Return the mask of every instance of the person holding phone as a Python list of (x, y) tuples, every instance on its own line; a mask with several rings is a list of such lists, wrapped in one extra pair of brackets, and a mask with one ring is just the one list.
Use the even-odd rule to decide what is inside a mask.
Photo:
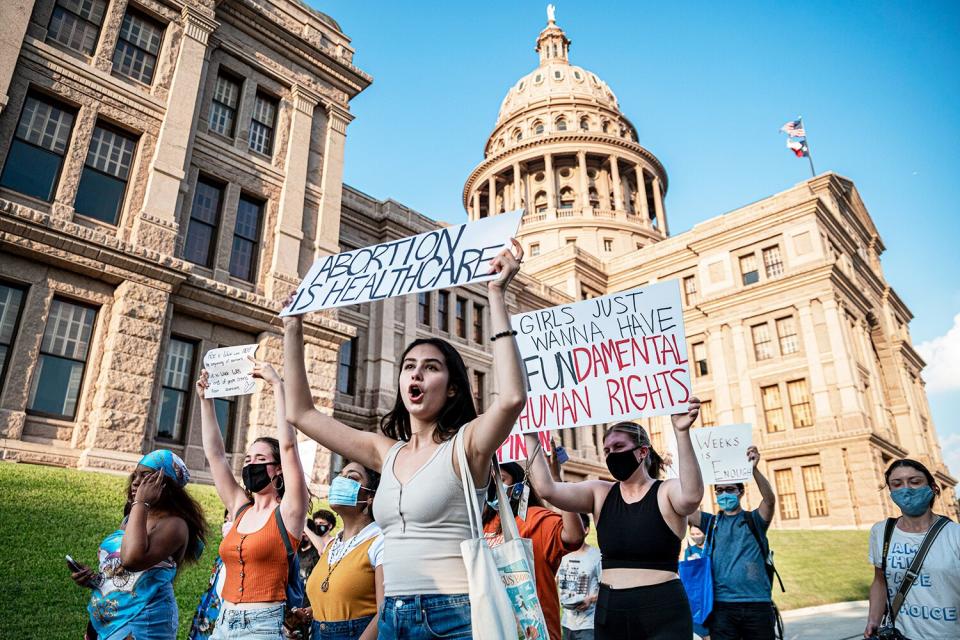
[(177, 638), (178, 610), (172, 584), (179, 569), (184, 563), (196, 561), (202, 551), (206, 534), (206, 525), (201, 507), (184, 489), (190, 477), (186, 466), (176, 454), (166, 450), (157, 450), (143, 456), (130, 477), (123, 519), (119, 528), (104, 539), (99, 548), (99, 573), (67, 556), (67, 561), (75, 584), (93, 590), (88, 607), (89, 621), (85, 637), (89, 640), (122, 640), (130, 637), (164, 640)]

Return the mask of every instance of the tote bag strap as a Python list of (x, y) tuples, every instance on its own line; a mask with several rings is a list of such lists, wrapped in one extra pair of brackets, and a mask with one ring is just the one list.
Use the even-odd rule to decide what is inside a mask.
[(483, 531), (480, 506), (477, 497), (477, 493), (474, 481), (468, 465), (465, 449), (463, 433), (466, 428), (462, 428), (456, 434), (454, 440), (454, 446), (460, 468), (460, 475), (472, 537), (477, 538), (483, 537)]
[(492, 459), (491, 478), (497, 490), (498, 502), (498, 507), (504, 542), (520, 539), (520, 535), (514, 514), (500, 478), (500, 467), (495, 454)]

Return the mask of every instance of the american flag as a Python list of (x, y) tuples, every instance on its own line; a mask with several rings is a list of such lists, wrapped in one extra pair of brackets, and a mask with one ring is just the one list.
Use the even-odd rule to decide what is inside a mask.
[(805, 131), (803, 127), (801, 118), (795, 120), (789, 121), (781, 127), (780, 131), (787, 134), (792, 137), (805, 137)]

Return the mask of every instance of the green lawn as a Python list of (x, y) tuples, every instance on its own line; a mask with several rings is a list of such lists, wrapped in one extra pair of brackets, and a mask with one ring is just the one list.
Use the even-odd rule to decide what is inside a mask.
[[(87, 591), (73, 585), (63, 558), (67, 554), (86, 564), (94, 564), (99, 542), (120, 523), (126, 478), (73, 470), (0, 462), (0, 595), (0, 638), (36, 638), (72, 640), (79, 637), (86, 624)], [(775, 597), (784, 609), (848, 600), (866, 599), (871, 575), (866, 559), (867, 532), (863, 531), (773, 532), (771, 538), (779, 569), (787, 587), (787, 593)], [(185, 636), (198, 598), (204, 589), (220, 538), (222, 506), (211, 486), (193, 486), (189, 489), (205, 508), (212, 529), (205, 553), (199, 564), (190, 566), (179, 575), (176, 589), (181, 615), (181, 636)]]

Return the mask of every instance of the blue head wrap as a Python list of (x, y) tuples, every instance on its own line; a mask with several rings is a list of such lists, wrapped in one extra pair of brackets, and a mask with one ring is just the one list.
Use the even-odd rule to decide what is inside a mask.
[(167, 477), (177, 482), (180, 487), (186, 486), (190, 479), (190, 474), (185, 464), (181, 458), (169, 450), (158, 449), (147, 454), (140, 459), (139, 464), (162, 472)]

